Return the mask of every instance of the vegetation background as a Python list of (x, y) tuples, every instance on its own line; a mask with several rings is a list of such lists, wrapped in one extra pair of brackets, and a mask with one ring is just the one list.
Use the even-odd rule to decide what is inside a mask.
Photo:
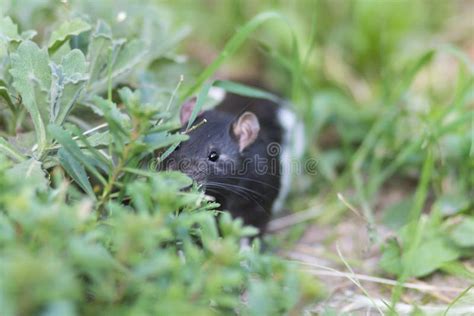
[[(0, 307), (4, 315), (144, 314), (179, 315), (186, 313), (262, 315), (293, 314), (351, 315), (355, 314), (472, 315), (474, 303), (474, 111), (474, 17), (474, 2), (433, 0), (273, 1), (90, 1), (0, 0), (0, 286)], [(213, 101), (205, 96), (210, 85), (233, 86), (217, 79), (261, 81), (290, 100), (306, 126), (306, 158), (317, 158), (317, 173), (297, 175), (286, 215), (271, 222), (266, 251), (261, 254), (258, 243), (251, 249), (239, 251), (238, 238), (254, 232), (225, 216), (219, 225), (222, 236), (218, 236), (212, 205), (200, 191), (180, 192), (190, 181), (178, 173), (155, 172), (156, 162), (187, 137), (173, 132), (177, 127), (176, 113), (182, 100), (197, 94), (199, 106), (210, 106)], [(239, 93), (254, 94), (258, 92), (237, 86)]]

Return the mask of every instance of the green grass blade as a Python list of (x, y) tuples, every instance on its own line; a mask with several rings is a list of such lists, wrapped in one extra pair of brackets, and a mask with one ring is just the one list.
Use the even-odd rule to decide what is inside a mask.
[(225, 46), (223, 50), (219, 55), (200, 75), (195, 82), (180, 98), (181, 101), (185, 100), (194, 94), (205, 81), (212, 77), (215, 72), (222, 64), (226, 60), (234, 54), (241, 46), (244, 41), (261, 25), (269, 20), (278, 19), (286, 21), (283, 16), (275, 12), (263, 12), (253, 18), (240, 29), (236, 33)]
[(186, 130), (187, 130), (191, 127), (199, 113), (208, 95), (208, 93), (210, 89), (213, 84), (213, 82), (207, 82), (202, 88), (197, 98), (196, 103), (192, 111), (190, 118), (189, 118)]
[(266, 91), (235, 82), (224, 80), (217, 80), (214, 84), (214, 86), (219, 87), (229, 92), (245, 96), (254, 98), (267, 99), (275, 102), (279, 102), (279, 98), (275, 95)]
[(409, 218), (408, 235), (413, 236), (412, 243), (403, 246), (407, 249), (403, 255), (402, 253), (402, 272), (398, 280), (398, 285), (393, 289), (392, 296), (392, 307), (395, 307), (401, 296), (403, 289), (402, 285), (410, 275), (412, 263), (416, 258), (416, 251), (419, 247), (423, 230), (425, 225), (420, 225), (419, 219), (427, 197), (430, 180), (433, 172), (434, 164), (434, 156), (430, 147), (427, 150), (426, 158), (423, 164), (421, 178), (415, 193), (413, 206), (410, 211)]
[(448, 314), (449, 310), (463, 297), (473, 288), (474, 288), (474, 285), (471, 285), (462, 292), (450, 303), (445, 311), (444, 310), (443, 316), (449, 315)]

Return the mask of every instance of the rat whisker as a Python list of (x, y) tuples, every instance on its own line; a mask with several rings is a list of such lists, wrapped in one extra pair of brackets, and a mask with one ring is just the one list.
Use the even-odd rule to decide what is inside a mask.
[(265, 195), (255, 190), (253, 190), (249, 188), (243, 186), (230, 184), (226, 184), (234, 188), (238, 188), (239, 189), (250, 193), (262, 198), (263, 199), (265, 199)]
[[(217, 183), (208, 183), (206, 189), (211, 189), (213, 188), (218, 189), (222, 189), (228, 191), (237, 195), (245, 199), (252, 199), (247, 194), (243, 194), (246, 192), (241, 192), (240, 190), (236, 190), (235, 192), (235, 189), (229, 188), (223, 185), (221, 185)], [(214, 192), (218, 193), (220, 192), (216, 191)]]
[(250, 200), (256, 203), (265, 213), (269, 213), (261, 204), (259, 201), (248, 192), (246, 192), (246, 190), (251, 192), (252, 193), (257, 194), (261, 196), (261, 198), (264, 198), (264, 196), (255, 191), (236, 185), (231, 185), (226, 183), (218, 182), (208, 182), (207, 185), (208, 187), (213, 188), (211, 187), (220, 188), (226, 190), (239, 196), (245, 199)]
[(264, 185), (275, 190), (275, 191), (279, 191), (280, 189), (266, 182), (250, 178), (245, 177), (231, 176), (227, 176), (225, 177), (221, 177), (219, 178), (226, 179), (233, 179), (247, 181), (256, 183)]
[(257, 191), (239, 185), (227, 183), (225, 182), (212, 182), (215, 183), (227, 186), (231, 188), (237, 189), (243, 191), (248, 192), (255, 195), (265, 199), (265, 195)]

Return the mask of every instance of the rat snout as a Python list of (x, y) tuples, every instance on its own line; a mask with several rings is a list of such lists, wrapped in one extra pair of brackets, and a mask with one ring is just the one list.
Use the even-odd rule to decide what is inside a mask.
[(187, 175), (195, 182), (200, 185), (204, 184), (208, 178), (209, 170), (209, 166), (206, 160), (202, 159), (192, 159), (173, 156), (175, 157), (170, 157), (163, 162), (161, 168), (167, 170), (173, 170), (180, 171)]
[(207, 164), (200, 160), (194, 159), (187, 161), (182, 161), (179, 166), (179, 170), (186, 174), (198, 184), (203, 184), (206, 182), (208, 173), (208, 168)]

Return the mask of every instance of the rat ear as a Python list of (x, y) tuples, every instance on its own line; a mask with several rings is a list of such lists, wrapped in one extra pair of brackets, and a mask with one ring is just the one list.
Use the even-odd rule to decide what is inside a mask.
[(196, 104), (196, 97), (194, 97), (184, 103), (181, 107), (180, 114), (180, 119), (181, 125), (183, 125), (187, 122), (188, 122), (191, 115)]
[(250, 112), (244, 112), (232, 126), (232, 132), (238, 143), (240, 152), (242, 152), (245, 148), (253, 143), (256, 139), (258, 135), (260, 129), (260, 125), (258, 119), (254, 113)]

